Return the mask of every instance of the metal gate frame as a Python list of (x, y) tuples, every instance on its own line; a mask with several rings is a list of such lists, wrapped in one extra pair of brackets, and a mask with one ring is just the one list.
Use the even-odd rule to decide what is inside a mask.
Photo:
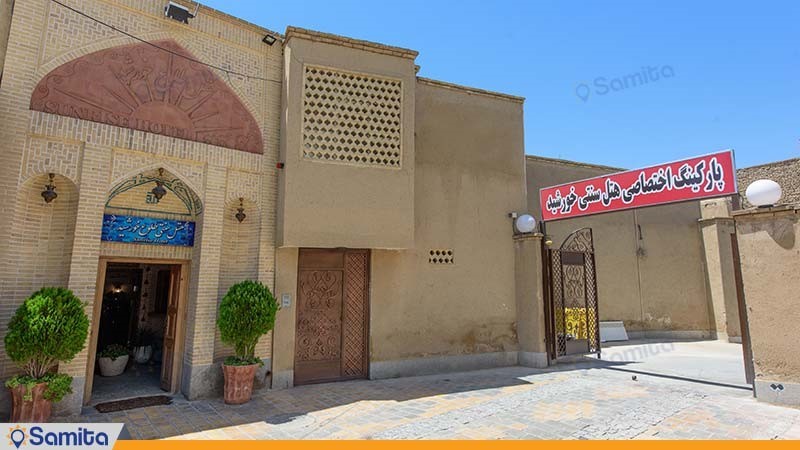
[(587, 227), (576, 230), (566, 238), (558, 249), (545, 249), (544, 254), (545, 305), (547, 344), (548, 353), (551, 361), (567, 355), (567, 341), (570, 340), (567, 331), (567, 311), (566, 296), (571, 295), (573, 299), (582, 297), (585, 314), (587, 349), (586, 353), (595, 353), (600, 359), (601, 349), (599, 331), (599, 317), (595, 260), (592, 229)]

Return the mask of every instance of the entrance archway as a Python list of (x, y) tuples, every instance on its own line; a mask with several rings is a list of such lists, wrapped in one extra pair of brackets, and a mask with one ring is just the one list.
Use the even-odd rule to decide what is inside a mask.
[[(109, 191), (102, 224), (100, 260), (97, 278), (91, 334), (88, 350), (84, 404), (178, 392), (180, 388), (184, 334), (184, 318), (188, 303), (190, 265), (193, 255), (195, 223), (202, 218), (203, 205), (198, 195), (178, 176), (158, 163), (118, 181)], [(114, 348), (124, 353), (127, 348), (128, 361), (120, 375), (103, 376), (100, 358)], [(155, 187), (164, 188), (157, 197)], [(104, 360), (106, 370), (109, 360)]]
[(547, 336), (548, 352), (551, 360), (571, 355), (583, 355), (595, 352), (599, 359), (601, 350), (600, 345), (598, 303), (593, 237), (591, 228), (582, 228), (569, 235), (558, 249), (548, 249), (545, 267), (545, 275), (547, 295)]

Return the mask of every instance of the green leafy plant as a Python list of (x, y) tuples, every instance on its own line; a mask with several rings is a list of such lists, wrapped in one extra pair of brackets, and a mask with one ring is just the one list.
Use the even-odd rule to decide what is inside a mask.
[(89, 320), (84, 310), (85, 304), (68, 289), (48, 287), (33, 293), (17, 310), (9, 322), (7, 334), (4, 339), (5, 349), (10, 359), (23, 368), (26, 373), (13, 377), (5, 383), (7, 387), (12, 388), (21, 385), (26, 386), (25, 399), (30, 399), (32, 387), (39, 383), (47, 383), (48, 387), (44, 393), (45, 398), (52, 401), (58, 401), (71, 391), (71, 377), (64, 374), (52, 373), (58, 363), (71, 361), (84, 347), (88, 334)]
[(37, 379), (25, 374), (18, 375), (8, 380), (5, 384), (7, 388), (12, 389), (20, 385), (27, 387), (22, 399), (29, 401), (32, 400), (32, 390), (38, 383), (47, 383), (47, 387), (43, 393), (44, 398), (53, 402), (58, 402), (67, 394), (72, 392), (71, 385), (72, 377), (68, 375), (59, 373), (51, 373)]
[(221, 341), (234, 347), (235, 357), (230, 357), (225, 360), (225, 365), (242, 365), (253, 364), (262, 362), (255, 356), (255, 347), (260, 337), (273, 329), (278, 308), (278, 303), (268, 287), (259, 282), (246, 280), (236, 284), (231, 287), (221, 301), (217, 323), (220, 333)]
[(124, 356), (129, 355), (128, 349), (124, 346), (117, 344), (112, 344), (105, 347), (98, 353), (98, 357), (103, 358), (109, 358), (113, 361), (120, 357)]

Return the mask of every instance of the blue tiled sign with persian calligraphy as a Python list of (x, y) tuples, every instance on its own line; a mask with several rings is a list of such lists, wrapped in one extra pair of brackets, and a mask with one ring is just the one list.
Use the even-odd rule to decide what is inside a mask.
[(195, 222), (119, 215), (104, 214), (101, 240), (105, 241), (183, 246), (193, 246), (194, 240)]

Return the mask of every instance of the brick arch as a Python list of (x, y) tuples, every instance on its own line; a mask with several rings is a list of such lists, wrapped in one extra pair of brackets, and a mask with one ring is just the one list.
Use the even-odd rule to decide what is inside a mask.
[(55, 175), (55, 181), (57, 182), (60, 180), (66, 181), (70, 190), (78, 191), (79, 182), (70, 176), (62, 170), (55, 169), (53, 170), (38, 170), (34, 172), (28, 173), (21, 177), (19, 185), (21, 188), (32, 183), (42, 184), (45, 179), (52, 173)]
[(41, 195), (45, 185), (49, 183), (49, 174), (40, 172), (30, 176), (22, 181), (15, 192), (12, 213), (12, 240), (13, 244), (9, 250), (9, 260), (15, 263), (7, 268), (9, 276), (15, 280), (13, 297), (20, 302), (28, 295), (44, 286), (56, 286), (67, 287), (70, 273), (74, 236), (76, 231), (79, 195), (78, 185), (71, 179), (54, 170), (54, 183), (58, 197), (50, 203), (45, 203)]
[[(161, 50), (145, 43), (138, 43), (108, 48), (86, 54), (61, 65), (42, 78), (32, 93), (30, 109), (102, 123), (259, 154), (263, 153), (263, 139), (258, 123), (250, 111), (228, 84), (207, 67)], [(173, 39), (164, 39), (152, 42), (177, 54), (196, 59), (192, 54)]]
[[(158, 163), (138, 170), (113, 182), (106, 198), (106, 207), (108, 207), (112, 199), (119, 194), (142, 185), (150, 185), (154, 183), (158, 180), (162, 181), (165, 188), (183, 202), (187, 210), (196, 219), (203, 211), (203, 204), (202, 200), (193, 186), (185, 181), (183, 176), (167, 165)], [(158, 174), (158, 168), (163, 169), (163, 176)]]

